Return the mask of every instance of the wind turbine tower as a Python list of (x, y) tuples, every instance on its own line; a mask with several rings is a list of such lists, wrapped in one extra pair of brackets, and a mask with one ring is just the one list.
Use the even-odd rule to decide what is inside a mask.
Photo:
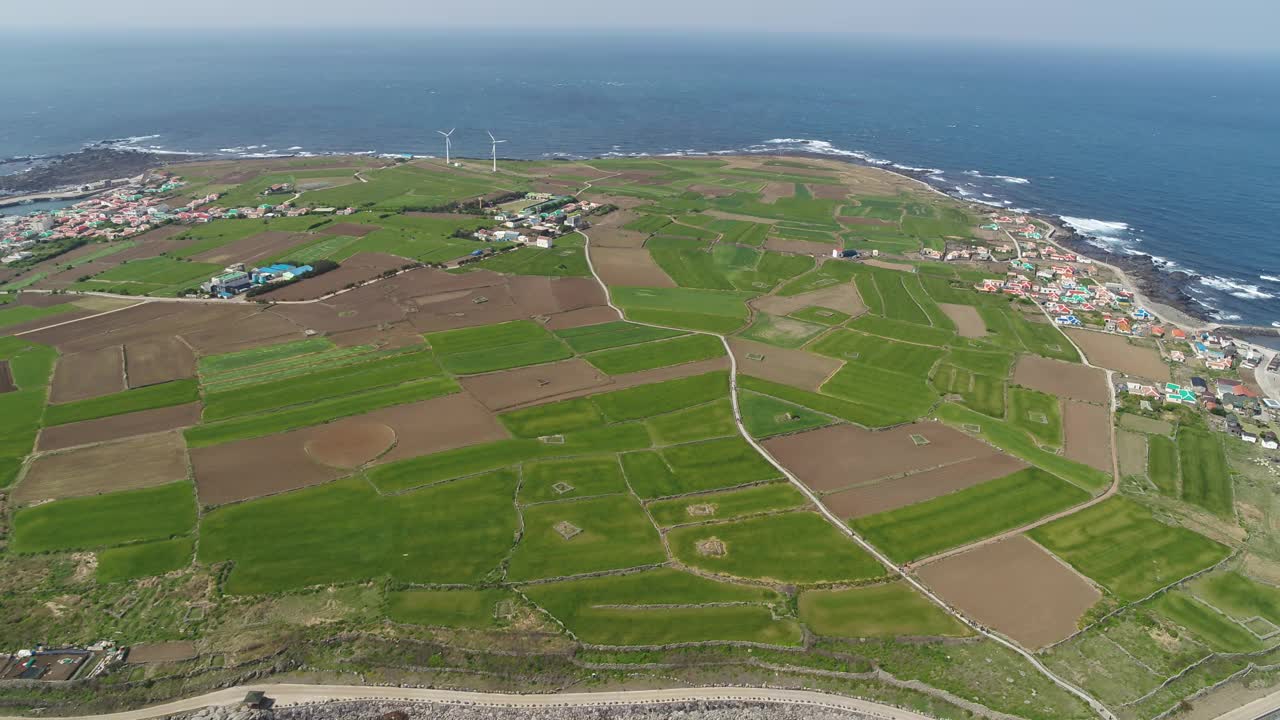
[(450, 165), (451, 136), (456, 128), (454, 128), (447, 132), (437, 130), (438, 133), (444, 136), (446, 145), (446, 165)]
[(496, 148), (497, 144), (507, 142), (507, 140), (497, 140), (490, 131), (486, 131), (491, 140), (492, 146), (492, 160), (493, 164), (492, 168), (492, 172), (497, 173), (496, 154)]

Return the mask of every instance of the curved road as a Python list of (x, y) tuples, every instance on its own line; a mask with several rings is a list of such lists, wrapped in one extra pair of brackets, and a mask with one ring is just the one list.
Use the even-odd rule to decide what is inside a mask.
[[(61, 718), (57, 720), (148, 720), (178, 713), (186, 713), (210, 706), (238, 703), (249, 690), (261, 690), (280, 707), (318, 702), (368, 700), (427, 702), (499, 708), (531, 708), (594, 707), (661, 704), (690, 701), (768, 702), (810, 706), (857, 713), (882, 720), (932, 720), (927, 716), (910, 711), (854, 698), (802, 690), (759, 688), (715, 687), (525, 695), (395, 687), (289, 684), (261, 684), (235, 687), (142, 709), (101, 715)], [(13, 720), (40, 720), (36, 718), (17, 717)]]

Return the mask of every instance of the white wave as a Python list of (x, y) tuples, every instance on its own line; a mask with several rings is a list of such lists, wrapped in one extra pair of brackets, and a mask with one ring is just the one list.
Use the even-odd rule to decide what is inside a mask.
[(962, 186), (955, 186), (955, 190), (960, 196), (965, 197), (969, 197), (973, 196), (973, 192), (969, 190)]
[(292, 146), (287, 150), (292, 151), (298, 151), (303, 149), (303, 147), (301, 146)]
[(1215, 313), (1215, 319), (1222, 321), (1237, 321), (1242, 319), (1242, 316), (1237, 314), (1231, 313)]
[(987, 175), (975, 170), (968, 170), (963, 173), (972, 177), (985, 179), (998, 180), (1012, 184), (1029, 184), (1032, 182), (1029, 179), (1016, 176), (1002, 175)]
[(1201, 284), (1241, 299), (1252, 300), (1261, 300), (1272, 299), (1276, 295), (1261, 290), (1258, 286), (1219, 276), (1203, 276), (1198, 280)]
[(1259, 278), (1264, 281), (1280, 283), (1280, 277), (1272, 275), (1260, 275)]
[(1061, 216), (1061, 220), (1070, 227), (1084, 235), (1094, 237), (1100, 236), (1111, 237), (1118, 237), (1127, 234), (1131, 228), (1127, 223), (1118, 221), (1107, 221), (1094, 219), (1065, 216)]
[(876, 157), (862, 151), (854, 151), (837, 148), (828, 141), (799, 138), (775, 138), (766, 141), (763, 145), (746, 149), (747, 152), (775, 152), (780, 149), (808, 152), (827, 155), (845, 157), (851, 157), (873, 165), (881, 166), (892, 165), (892, 161)]

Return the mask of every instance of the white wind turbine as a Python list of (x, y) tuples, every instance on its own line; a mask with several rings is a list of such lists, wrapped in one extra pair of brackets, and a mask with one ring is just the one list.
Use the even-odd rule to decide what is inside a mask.
[(496, 144), (507, 142), (507, 140), (497, 140), (490, 131), (486, 131), (491, 140), (492, 146), (492, 155), (493, 167), (492, 172), (497, 173), (496, 156)]
[(451, 137), (450, 137), (456, 128), (454, 128), (447, 132), (437, 130), (438, 133), (444, 136), (446, 145), (446, 165), (450, 164)]

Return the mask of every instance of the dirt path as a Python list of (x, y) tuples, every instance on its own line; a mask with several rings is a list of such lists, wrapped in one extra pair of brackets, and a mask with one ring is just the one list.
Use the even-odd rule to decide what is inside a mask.
[[(1056, 675), (1033, 655), (1017, 644), (979, 625), (951, 606), (904, 569), (896, 565), (892, 561), (843, 522), (821, 503), (818, 497), (791, 472), (779, 462), (747, 431), (742, 417), (738, 389), (738, 364), (727, 339), (724, 335), (703, 331), (690, 331), (699, 334), (714, 336), (720, 340), (730, 360), (730, 394), (735, 424), (741, 436), (815, 506), (828, 522), (875, 558), (881, 564), (975, 632), (1017, 653), (1051, 681), (1088, 704), (1103, 720), (1116, 720), (1114, 715), (1100, 702), (1079, 688)], [(618, 314), (619, 319), (626, 320), (625, 313), (613, 303), (611, 292), (596, 271), (591, 257), (590, 236), (583, 231), (584, 241), (584, 255), (593, 277), (605, 293), (606, 303)], [(1113, 426), (1113, 466), (1118, 467)], [(1118, 480), (1113, 483), (1107, 494), (1113, 493), (1118, 486)], [(649, 323), (636, 323), (666, 329), (676, 329)], [(1112, 411), (1114, 416), (1114, 396)], [(589, 182), (583, 191), (590, 187)]]
[[(805, 690), (733, 687), (708, 687), (521, 695), (517, 694), (470, 692), (435, 689), (344, 685), (261, 684), (234, 687), (195, 697), (138, 710), (92, 716), (67, 717), (61, 720), (145, 720), (194, 711), (208, 706), (233, 704), (241, 701), (250, 690), (261, 690), (280, 707), (331, 701), (385, 700), (503, 708), (544, 708), (652, 705), (692, 701), (715, 701), (781, 703), (824, 708), (856, 713), (881, 720), (931, 720), (927, 716), (908, 710), (848, 697)], [(16, 716), (15, 720), (36, 720)]]

